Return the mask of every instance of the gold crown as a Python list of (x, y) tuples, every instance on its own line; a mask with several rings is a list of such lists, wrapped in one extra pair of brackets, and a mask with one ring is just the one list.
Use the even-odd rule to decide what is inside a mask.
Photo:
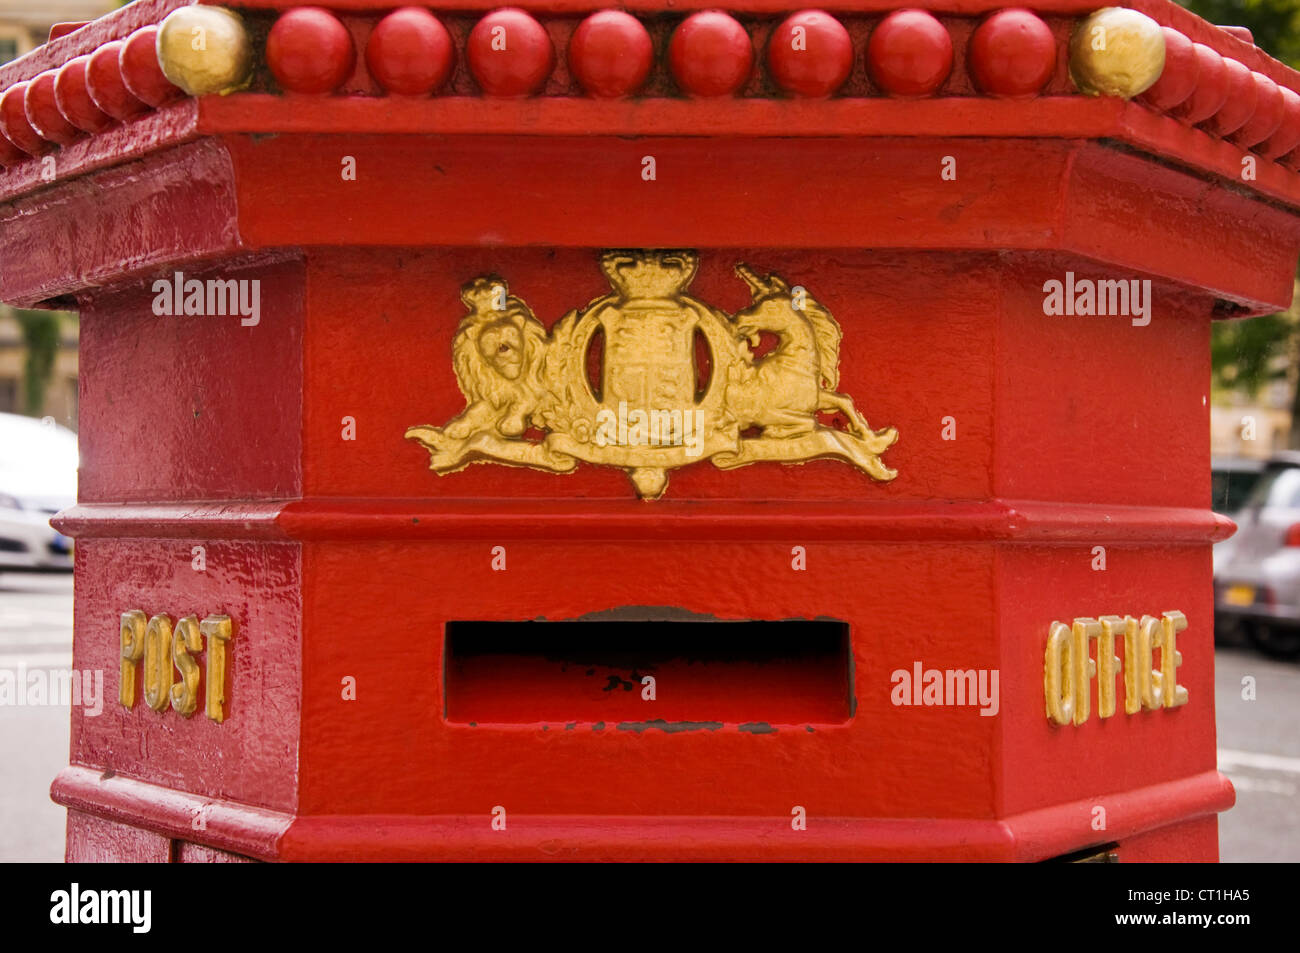
[(600, 265), (611, 286), (622, 299), (673, 298), (687, 287), (694, 277), (698, 266), (698, 254), (688, 250), (608, 250), (601, 255)]

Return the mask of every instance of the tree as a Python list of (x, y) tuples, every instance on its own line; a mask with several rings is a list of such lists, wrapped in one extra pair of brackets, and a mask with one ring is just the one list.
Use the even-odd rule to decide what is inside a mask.
[[(1239, 321), (1216, 322), (1212, 331), (1212, 353), (1215, 385), (1241, 390), (1252, 395), (1271, 380), (1286, 375), (1285, 363), (1295, 364), (1300, 348), (1297, 338), (1298, 321), (1294, 304), (1288, 312)], [(1262, 50), (1293, 67), (1300, 69), (1300, 0), (1177, 0), (1181, 5), (1212, 23), (1245, 27), (1251, 31), (1254, 42)], [(1295, 381), (1289, 446), (1300, 449), (1300, 368), (1292, 368), (1291, 375)]]
[(1255, 43), (1259, 48), (1292, 67), (1300, 69), (1300, 0), (1178, 0), (1179, 4), (1211, 23), (1245, 27), (1251, 31)]
[(1289, 312), (1263, 316), (1253, 319), (1217, 322), (1213, 327), (1211, 345), (1214, 380), (1217, 387), (1238, 390), (1253, 395), (1273, 380), (1286, 375), (1285, 367), (1279, 367), (1276, 358), (1285, 352), (1296, 327), (1294, 318)]
[(60, 325), (58, 313), (49, 311), (15, 310), (13, 314), (21, 329), (26, 352), (24, 371), (24, 411), (31, 416), (40, 416), (44, 409), (46, 395), (57, 352), (60, 345)]

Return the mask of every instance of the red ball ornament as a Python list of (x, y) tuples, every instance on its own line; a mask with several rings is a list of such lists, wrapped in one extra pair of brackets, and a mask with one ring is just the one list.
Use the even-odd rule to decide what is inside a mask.
[(38, 155), (49, 150), (50, 145), (32, 126), (26, 115), (25, 98), (30, 83), (23, 81), (11, 85), (0, 97), (0, 132), (18, 149), (30, 155)]
[(1252, 72), (1238, 61), (1225, 58), (1224, 62), (1227, 70), (1227, 96), (1223, 105), (1204, 125), (1205, 129), (1213, 134), (1225, 137), (1237, 131), (1253, 116), (1257, 105), (1257, 91)]
[(730, 96), (741, 88), (749, 78), (753, 65), (753, 48), (748, 34), (740, 23), (726, 13), (717, 10), (694, 13), (681, 23), (673, 33), (669, 46), (670, 68), (679, 86), (689, 94), (702, 97)]
[(638, 19), (622, 11), (608, 10), (595, 13), (585, 19), (573, 33), (568, 50), (568, 60), (571, 71), (587, 93), (600, 98), (617, 98), (636, 92), (644, 83), (649, 74), (653, 61), (653, 47), (649, 34)]
[(1256, 91), (1256, 108), (1251, 118), (1231, 136), (1231, 141), (1244, 148), (1250, 148), (1268, 139), (1278, 128), (1282, 122), (1285, 101), (1280, 87), (1268, 77), (1256, 72), (1251, 72)]
[(163, 73), (157, 57), (156, 40), (158, 29), (157, 25), (150, 25), (134, 32), (124, 43), (120, 53), (120, 68), (126, 88), (139, 99), (150, 106), (157, 107), (183, 95), (182, 91), (168, 80)]
[(451, 74), (455, 61), (455, 50), (449, 33), (439, 20), (427, 10), (414, 7), (405, 7), (392, 12), (379, 21), (367, 41), (365, 57), (368, 70), (384, 89), (393, 94), (417, 96), (427, 95), (443, 86)]
[(103, 45), (91, 55), (86, 70), (87, 87), (93, 100), (101, 110), (117, 120), (125, 120), (148, 111), (148, 105), (135, 96), (125, 85), (120, 65), (120, 53), (124, 43), (119, 40)]
[(895, 11), (886, 17), (872, 33), (867, 46), (867, 66), (873, 81), (885, 91), (896, 96), (913, 97), (927, 96), (938, 90), (950, 73), (953, 61), (953, 48), (951, 38), (945, 27), (929, 12), (908, 9)]
[(1171, 113), (1188, 124), (1198, 124), (1213, 115), (1224, 105), (1228, 95), (1228, 76), (1224, 58), (1204, 44), (1194, 43), (1194, 49), (1197, 59), (1198, 78), (1192, 95)]
[(1165, 64), (1160, 76), (1152, 86), (1139, 96), (1139, 100), (1161, 111), (1168, 111), (1185, 102), (1195, 89), (1199, 73), (1199, 60), (1193, 42), (1181, 33), (1168, 27), (1162, 27), (1165, 41)]
[(767, 62), (774, 79), (786, 91), (805, 97), (826, 97), (838, 90), (848, 78), (853, 64), (852, 41), (846, 29), (837, 19), (820, 10), (806, 10), (791, 15), (772, 32), (767, 49)]
[(1283, 99), (1282, 118), (1277, 130), (1256, 150), (1266, 158), (1275, 159), (1285, 155), (1300, 145), (1300, 94), (1286, 87), (1278, 87)]
[(470, 70), (479, 86), (489, 95), (501, 97), (521, 97), (530, 95), (540, 90), (553, 71), (555, 63), (554, 47), (544, 27), (525, 11), (515, 8), (503, 8), (488, 14), (475, 25), (467, 39), (466, 50)]
[(24, 107), (29, 122), (35, 131), (45, 139), (63, 145), (69, 144), (82, 136), (81, 131), (67, 121), (58, 109), (54, 88), (57, 72), (49, 69), (31, 80), (24, 98)]
[(1037, 95), (1052, 77), (1057, 61), (1056, 41), (1050, 29), (1039, 17), (1026, 9), (1012, 8), (995, 13), (980, 24), (971, 36), (968, 55), (970, 71), (978, 87), (985, 93), (1009, 98), (1030, 98)]
[(286, 12), (274, 24), (267, 39), (266, 60), (278, 84), (290, 92), (315, 95), (331, 94), (352, 74), (355, 64), (355, 49), (350, 32), (331, 12), (317, 7), (301, 7)]
[(95, 133), (107, 128), (115, 121), (94, 103), (87, 86), (86, 71), (90, 56), (82, 55), (71, 60), (57, 71), (54, 87), (56, 102), (61, 113), (71, 124), (86, 132)]

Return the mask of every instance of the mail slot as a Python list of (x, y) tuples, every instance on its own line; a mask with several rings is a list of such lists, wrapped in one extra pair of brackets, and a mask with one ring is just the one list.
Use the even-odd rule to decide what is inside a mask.
[[(575, 730), (579, 723), (624, 731), (718, 730), (730, 723), (752, 732), (846, 723), (851, 716), (853, 693), (848, 627), (833, 621), (798, 621), (776, 622), (636, 621), (602, 622), (450, 622), (446, 627), (444, 658), (446, 719), (456, 723), (537, 725)], [(660, 679), (673, 687), (661, 700), (657, 692)]]
[(72, 860), (1037, 860), (1102, 856), (1126, 862), (1217, 859), (1217, 819), (1234, 795), (1216, 769), (1211, 549), (1233, 526), (1209, 510), (1209, 323), (1286, 308), (1300, 246), (1300, 77), (1232, 33), (1161, 0), (1130, 9), (1043, 0), (1031, 11), (984, 0), (899, 6), (843, 0), (820, 10), (644, 0), (620, 10), (569, 0), (498, 9), (476, 0), (393, 9), (389, 0), (337, 2), (139, 0), (0, 68), (0, 299), (25, 306), (81, 311), (80, 500), (55, 523), (76, 541), (76, 669), (103, 671), (110, 705), (96, 717), (73, 710), (69, 764), (53, 782)]

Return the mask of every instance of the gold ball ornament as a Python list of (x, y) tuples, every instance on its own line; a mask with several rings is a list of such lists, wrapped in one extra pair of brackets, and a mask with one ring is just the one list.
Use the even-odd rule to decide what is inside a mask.
[(176, 9), (163, 20), (157, 32), (156, 47), (159, 64), (166, 78), (189, 95), (224, 94), (244, 87), (251, 76), (253, 61), (252, 46), (242, 20), (237, 14), (220, 7), (195, 5)]
[(1120, 7), (1107, 7), (1095, 12), (1080, 22), (1072, 33), (1069, 46), (1069, 71), (1074, 84), (1085, 94), (1116, 96), (1129, 99), (1145, 91), (1159, 79), (1165, 64), (1165, 43), (1162, 29), (1155, 20), (1137, 11)]

